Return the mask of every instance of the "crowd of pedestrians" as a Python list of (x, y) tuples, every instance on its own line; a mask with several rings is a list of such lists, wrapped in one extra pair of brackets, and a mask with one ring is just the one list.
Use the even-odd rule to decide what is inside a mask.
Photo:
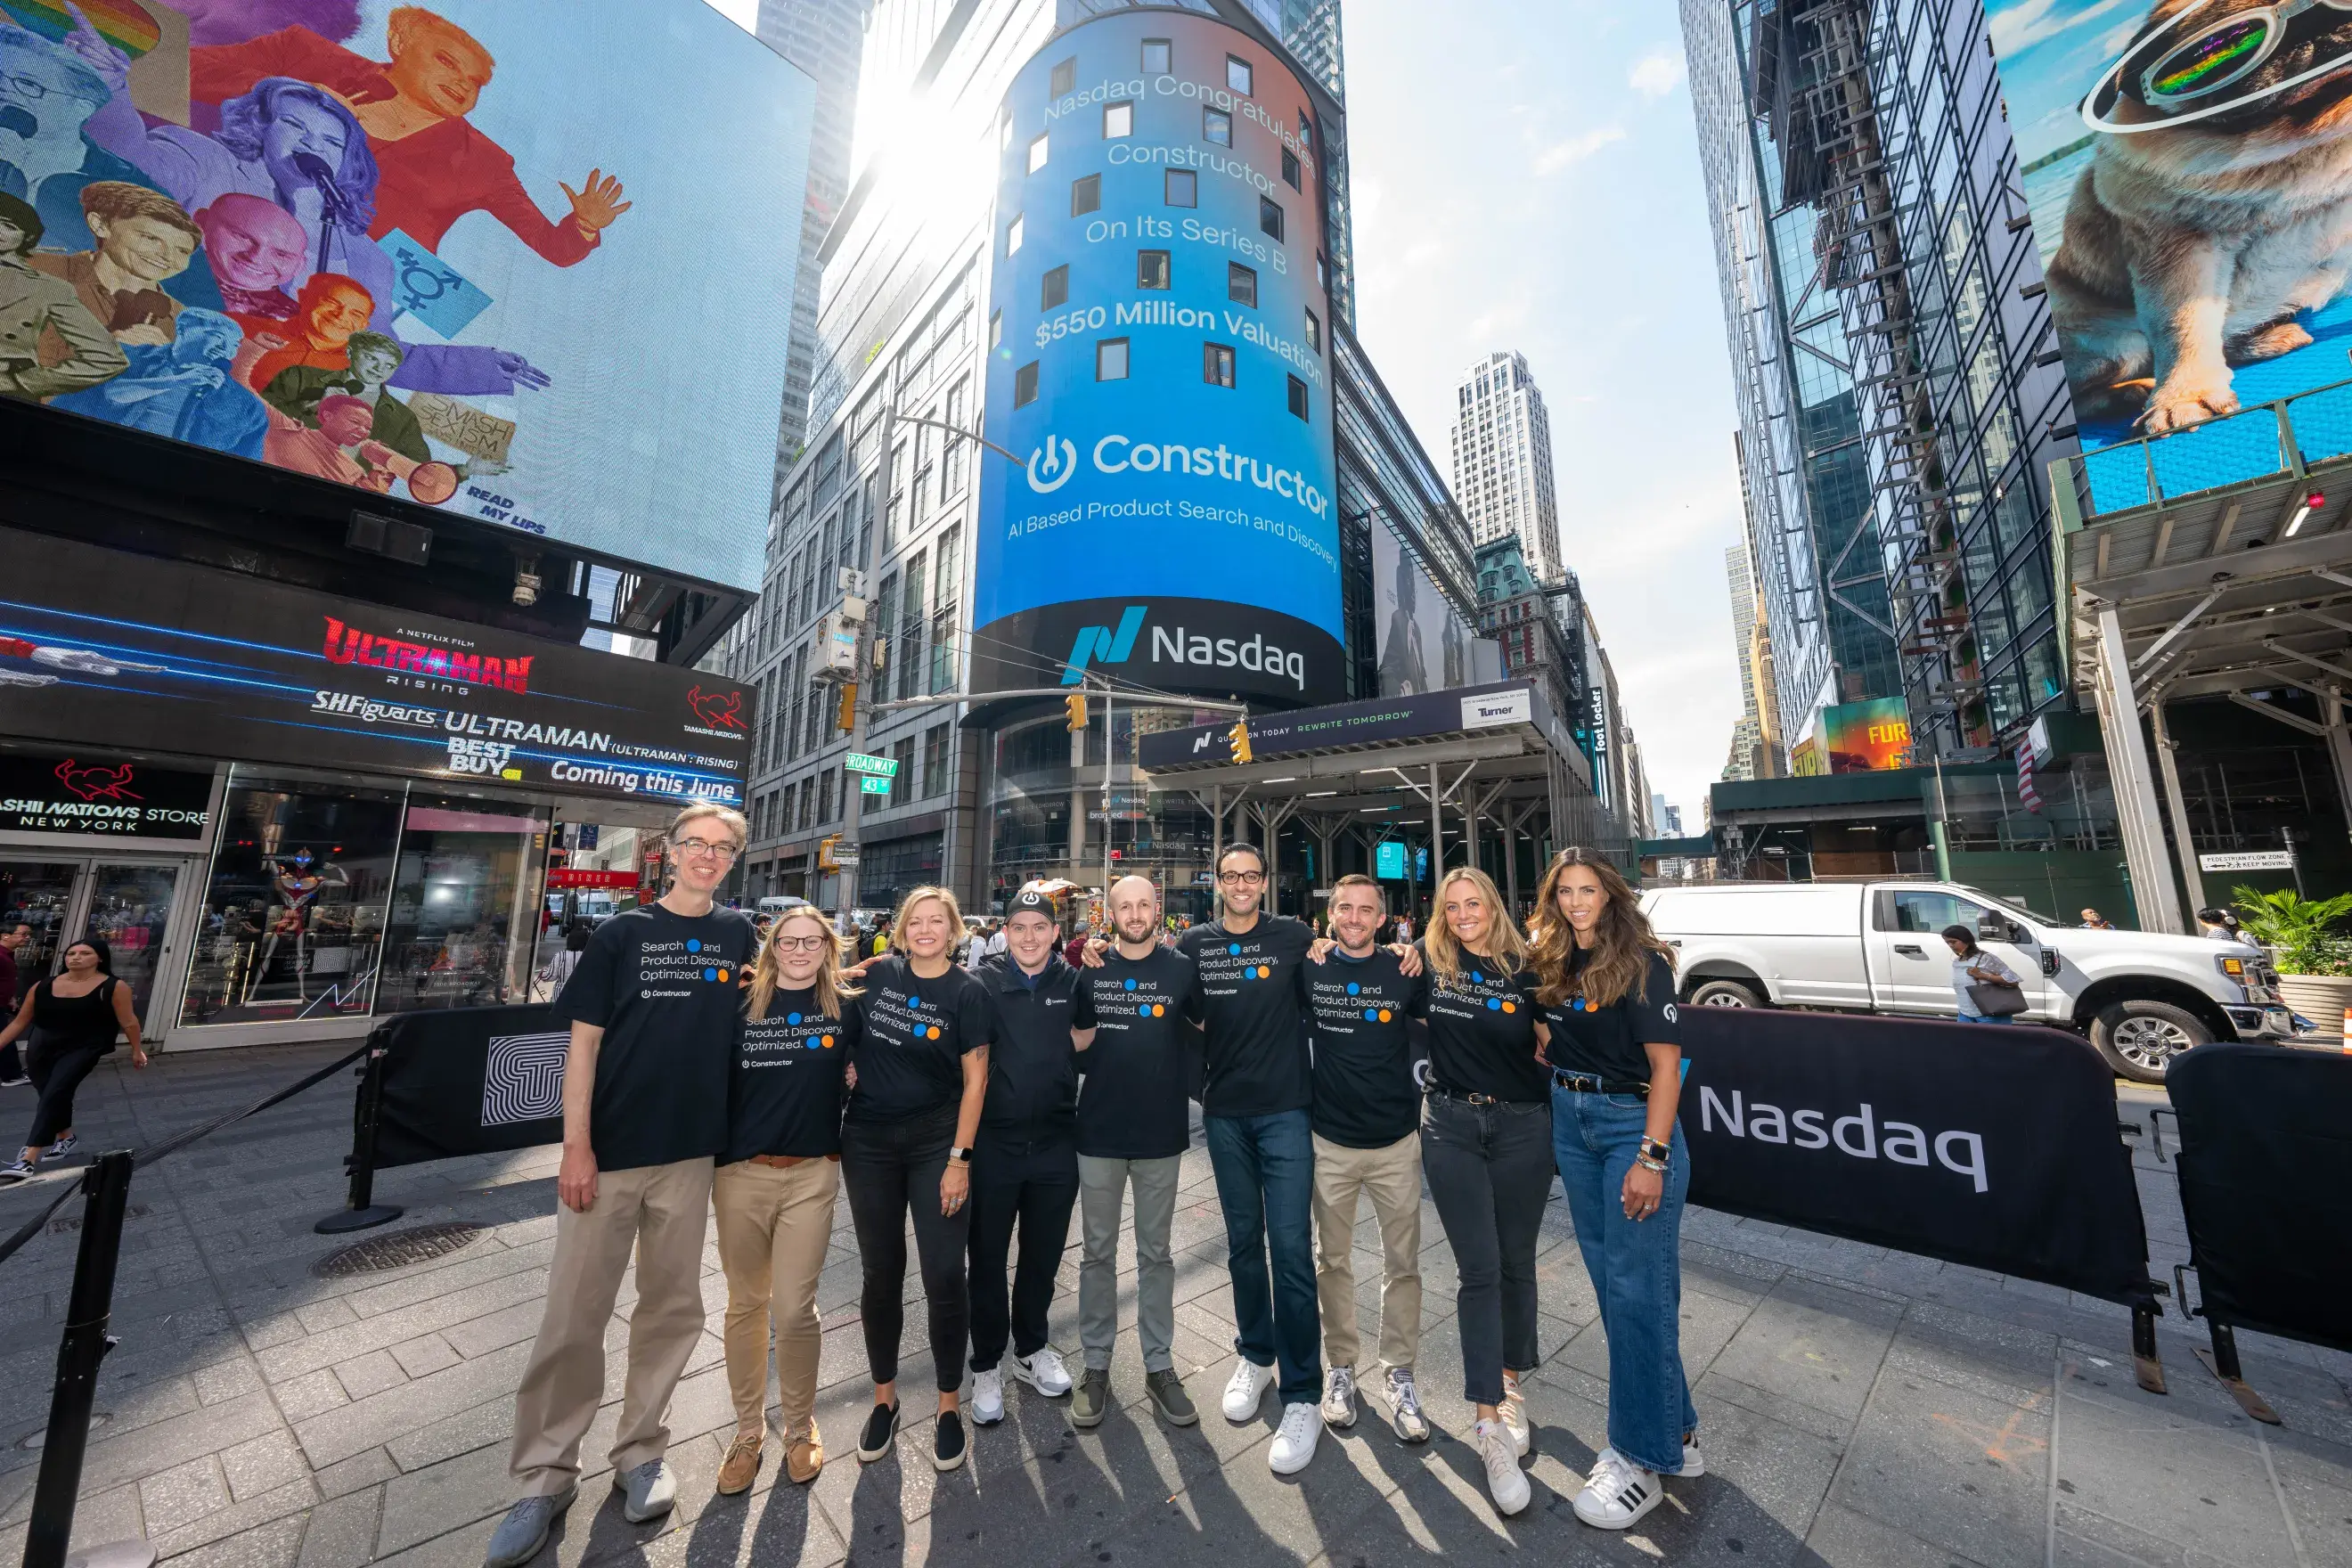
[[(845, 1189), (863, 1268), (860, 1310), (873, 1401), (855, 1443), (861, 1462), (892, 1452), (903, 1426), (898, 1377), (910, 1235), (938, 1395), (926, 1446), (940, 1472), (963, 1465), (976, 1434), (1005, 1417), (1008, 1380), (1067, 1405), (1074, 1426), (1097, 1426), (1111, 1408), (1121, 1218), (1132, 1202), (1137, 1331), (1150, 1408), (1176, 1427), (1201, 1419), (1174, 1357), (1173, 1215), (1192, 1101), (1199, 1102), (1222, 1213), (1237, 1338), (1220, 1412), (1235, 1425), (1256, 1420), (1270, 1393), (1281, 1410), (1267, 1459), (1277, 1474), (1305, 1469), (1325, 1429), (1353, 1426), (1367, 1395), (1400, 1442), (1431, 1437), (1419, 1383), (1423, 1190), (1431, 1192), (1456, 1268), (1462, 1398), (1496, 1511), (1526, 1509), (1531, 1427), (1522, 1380), (1538, 1363), (1535, 1251), (1552, 1179), (1563, 1182), (1610, 1344), (1609, 1440), (1572, 1506), (1589, 1524), (1623, 1530), (1661, 1502), (1664, 1476), (1701, 1474), (1695, 1418), (1676, 1346), (1679, 1220), (1689, 1173), (1675, 1110), (1681, 1076), (1671, 965), (1615, 868), (1573, 848), (1551, 864), (1524, 931), (1480, 871), (1447, 872), (1420, 942), (1402, 943), (1377, 881), (1348, 876), (1329, 889), (1328, 933), (1265, 910), (1267, 866), (1253, 847), (1228, 848), (1216, 868), (1218, 918), (1171, 935), (1151, 882), (1129, 876), (1108, 889), (1101, 929), (1070, 948), (1054, 890), (1025, 889), (997, 924), (971, 930), (946, 889), (914, 889), (875, 940), (848, 952), (820, 910), (792, 908), (767, 926), (714, 902), (746, 833), (735, 812), (697, 805), (673, 826), (674, 883), (662, 899), (603, 923), (576, 954), (554, 1007), (570, 1024), (557, 1234), (545, 1313), (518, 1396), (510, 1469), (522, 1493), (488, 1543), (488, 1568), (530, 1562), (577, 1491), (583, 1443), (607, 1385), (605, 1334), (630, 1260), (638, 1270), (610, 1463), (625, 1518), (642, 1522), (675, 1506), (666, 1411), (705, 1321), (698, 1262), (713, 1215), (727, 1292), (723, 1341), (737, 1426), (716, 1482), (730, 1495), (756, 1484), (770, 1436), (771, 1344), (783, 1478), (807, 1483), (827, 1458), (814, 1412), (820, 1338), (815, 1302), (837, 1194)], [(1076, 1374), (1048, 1337), (1048, 1310), (1076, 1215), (1080, 1250)], [(1379, 1325), (1360, 1330), (1352, 1240), (1367, 1199), (1380, 1236)]]

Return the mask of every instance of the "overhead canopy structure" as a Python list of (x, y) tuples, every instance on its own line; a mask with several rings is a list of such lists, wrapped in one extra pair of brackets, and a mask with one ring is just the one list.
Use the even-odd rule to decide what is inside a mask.
[(1349, 835), (1375, 844), (1402, 826), (1425, 826), (1432, 838), (1431, 879), (1446, 865), (1446, 846), (1486, 842), (1501, 835), (1507, 897), (1518, 904), (1516, 845), (1522, 836), (1556, 845), (1591, 844), (1631, 866), (1632, 843), (1618, 820), (1594, 795), (1587, 762), (1536, 686), (1505, 682), (1251, 718), (1246, 723), (1251, 761), (1235, 762), (1231, 721), (1147, 734), (1139, 742), (1139, 762), (1152, 789), (1186, 791), (1213, 815), (1216, 851), (1222, 855), (1231, 815), (1241, 814), (1234, 837), (1264, 845), (1292, 822), (1317, 839), (1323, 866)]
[[(2218, 696), (2326, 741), (2340, 798), (2352, 810), (2352, 740), (2343, 704), (2352, 680), (2352, 444), (2344, 439), (2352, 386), (2346, 383), (2172, 435), (2116, 447), (2053, 465), (2059, 574), (2074, 678), (2096, 698), (2128, 864), (2144, 925), (2179, 933), (2189, 929), (2178, 900), (2157, 793), (2161, 789), (2191, 910), (2206, 902), (2164, 710), (2168, 701)], [(2264, 700), (2292, 689), (2317, 699), (2319, 722)]]

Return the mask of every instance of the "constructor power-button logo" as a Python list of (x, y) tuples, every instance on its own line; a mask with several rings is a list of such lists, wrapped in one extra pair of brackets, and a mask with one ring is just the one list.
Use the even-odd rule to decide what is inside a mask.
[(1066, 437), (1057, 438), (1049, 433), (1042, 448), (1034, 448), (1024, 472), (1029, 487), (1037, 493), (1050, 493), (1064, 487), (1076, 469), (1075, 445)]

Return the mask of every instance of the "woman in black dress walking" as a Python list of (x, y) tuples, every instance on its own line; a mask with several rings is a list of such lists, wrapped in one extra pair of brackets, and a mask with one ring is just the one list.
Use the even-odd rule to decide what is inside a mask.
[(75, 1091), (122, 1035), (130, 1041), (134, 1067), (143, 1068), (148, 1062), (129, 987), (111, 974), (110, 951), (101, 938), (84, 937), (65, 949), (65, 971), (31, 987), (16, 1016), (0, 1033), (0, 1048), (31, 1030), (37, 1033), (26, 1056), (28, 1072), (39, 1094), (31, 1131), (16, 1163), (0, 1168), (0, 1184), (12, 1184), (32, 1177), (41, 1158), (64, 1156), (79, 1147), (73, 1129)]

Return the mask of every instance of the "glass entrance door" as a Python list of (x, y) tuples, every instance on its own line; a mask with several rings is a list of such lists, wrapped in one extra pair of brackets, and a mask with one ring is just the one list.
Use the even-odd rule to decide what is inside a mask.
[(134, 1009), (145, 1019), (160, 970), (168, 951), (166, 943), (179, 879), (179, 866), (173, 864), (99, 861), (89, 868), (88, 906), (80, 928), (110, 943), (114, 975), (131, 987)]
[(27, 942), (14, 951), (17, 996), (0, 997), (0, 1009), (13, 1009), (14, 1003), (37, 981), (54, 971), (83, 865), (78, 861), (0, 858), (0, 938), (14, 932), (20, 925), (29, 928)]

